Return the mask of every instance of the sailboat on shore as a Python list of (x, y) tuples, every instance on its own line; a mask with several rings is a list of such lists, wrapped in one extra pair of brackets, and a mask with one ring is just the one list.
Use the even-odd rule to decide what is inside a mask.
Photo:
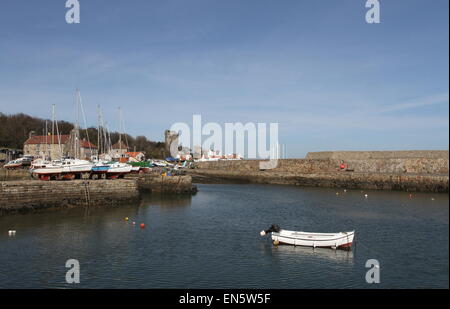
[[(108, 179), (109, 178), (121, 178), (126, 174), (130, 173), (131, 172), (133, 167), (130, 165), (125, 163), (119, 162), (108, 162), (109, 166), (110, 166), (107, 172)], [(119, 145), (122, 145), (122, 137), (124, 129), (123, 126), (122, 111), (120, 107), (119, 109)], [(110, 153), (112, 153), (112, 144), (111, 146)], [(125, 144), (128, 145), (128, 143)], [(125, 137), (126, 139), (126, 134)]]
[(31, 171), (32, 175), (42, 180), (50, 180), (51, 178), (58, 179), (74, 179), (77, 177), (89, 178), (93, 165), (91, 162), (77, 158), (80, 155), (79, 150), (80, 137), (79, 132), (79, 111), (82, 110), (80, 93), (78, 89), (76, 91), (76, 97), (77, 119), (75, 127), (71, 146), (74, 157), (64, 157), (63, 154), (60, 135), (55, 115), (55, 104), (52, 108), (52, 140), (54, 137), (54, 129), (56, 126), (56, 132), (58, 137), (59, 153), (60, 158), (49, 162), (44, 159), (33, 163)]
[[(71, 132), (70, 147), (68, 153), (71, 157), (64, 157), (61, 145), (61, 139), (55, 115), (55, 107), (53, 104), (52, 129), (52, 138), (54, 138), (54, 128), (56, 125), (56, 130), (60, 152), (59, 160), (47, 161), (44, 159), (33, 162), (31, 170), (32, 175), (42, 180), (59, 179), (67, 179), (69, 180), (77, 178), (108, 179), (122, 178), (134, 169), (139, 171), (140, 167), (135, 167), (129, 164), (120, 162), (112, 161), (113, 155), (112, 148), (111, 137), (103, 122), (103, 117), (99, 107), (98, 134), (98, 151), (96, 156), (92, 156), (92, 151), (87, 128), (86, 130), (87, 141), (89, 145), (92, 162), (87, 160), (80, 159), (79, 156), (87, 156), (81, 151), (80, 144), (80, 133), (79, 116), (80, 110), (85, 118), (83, 107), (81, 101), (80, 91), (76, 89), (76, 110), (77, 120), (72, 134)], [(122, 120), (120, 117), (119, 143), (122, 143), (123, 125)], [(119, 115), (122, 117), (121, 111), (119, 107)], [(86, 119), (84, 118), (86, 129), (87, 127)]]

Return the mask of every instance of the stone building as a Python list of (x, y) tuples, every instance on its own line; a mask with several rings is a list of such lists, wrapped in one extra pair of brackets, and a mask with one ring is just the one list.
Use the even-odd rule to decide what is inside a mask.
[(34, 135), (30, 134), (30, 137), (24, 142), (24, 155), (29, 155), (48, 159), (52, 160), (61, 158), (61, 156), (66, 157), (76, 157), (80, 159), (89, 159), (93, 156), (97, 155), (97, 147), (84, 139), (78, 141), (73, 131), (70, 135), (60, 135), (59, 137), (56, 135)]
[(117, 159), (125, 157), (127, 152), (129, 152), (129, 148), (127, 144), (123, 141), (120, 141), (118, 142), (112, 146), (112, 154), (111, 154), (113, 158)]
[(165, 133), (165, 148), (166, 156), (175, 156), (176, 153), (178, 153), (179, 141), (179, 133), (178, 133), (174, 131), (166, 130)]

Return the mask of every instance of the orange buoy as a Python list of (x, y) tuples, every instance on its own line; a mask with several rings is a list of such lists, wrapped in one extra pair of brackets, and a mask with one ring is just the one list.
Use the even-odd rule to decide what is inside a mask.
[(145, 224), (143, 223), (141, 223), (140, 226), (140, 228), (145, 228)]

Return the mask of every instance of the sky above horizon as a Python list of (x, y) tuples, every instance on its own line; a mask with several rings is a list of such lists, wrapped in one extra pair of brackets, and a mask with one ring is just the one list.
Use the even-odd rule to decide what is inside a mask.
[(252, 122), (279, 123), (279, 139), (286, 147), (288, 157), (302, 157), (309, 151), (348, 150), (378, 150), (449, 149), (449, 65), (448, 0), (411, 0), (381, 1), (381, 24), (366, 24), (365, 0), (302, 1), (298, 0), (197, 0), (133, 1), (79, 0), (81, 7), (81, 24), (66, 24), (65, 0), (10, 1), (0, 4), (0, 112), (8, 114), (20, 112), (50, 119), (52, 104), (56, 104), (58, 120), (75, 121), (74, 88), (80, 88), (89, 126), (97, 124), (97, 105), (101, 106), (110, 129), (119, 130), (118, 107), (122, 107), (126, 132), (132, 135), (144, 135), (153, 140), (163, 141), (163, 132), (176, 122), (192, 123), (192, 114), (201, 114), (203, 122)]

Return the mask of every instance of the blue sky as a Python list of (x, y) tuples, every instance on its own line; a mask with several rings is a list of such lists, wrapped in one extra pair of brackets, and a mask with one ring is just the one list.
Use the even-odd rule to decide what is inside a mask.
[(286, 144), (288, 157), (302, 157), (309, 151), (340, 150), (448, 149), (449, 137), (448, 0), (411, 0), (381, 1), (381, 24), (365, 23), (365, 0), (201, 0), (127, 1), (81, 0), (81, 23), (69, 25), (65, 21), (65, 0), (14, 1), (8, 0), (0, 4), (0, 111), (6, 113), (23, 112), (42, 117), (50, 117), (52, 103), (56, 105), (59, 119), (74, 121), (74, 88), (80, 88), (90, 125), (96, 125), (96, 107), (101, 104), (111, 129), (118, 129), (118, 106), (123, 108), (127, 133), (146, 136), (154, 140), (162, 140), (164, 130), (176, 122), (192, 123), (192, 114), (201, 114), (204, 122), (279, 122), (280, 142)]

